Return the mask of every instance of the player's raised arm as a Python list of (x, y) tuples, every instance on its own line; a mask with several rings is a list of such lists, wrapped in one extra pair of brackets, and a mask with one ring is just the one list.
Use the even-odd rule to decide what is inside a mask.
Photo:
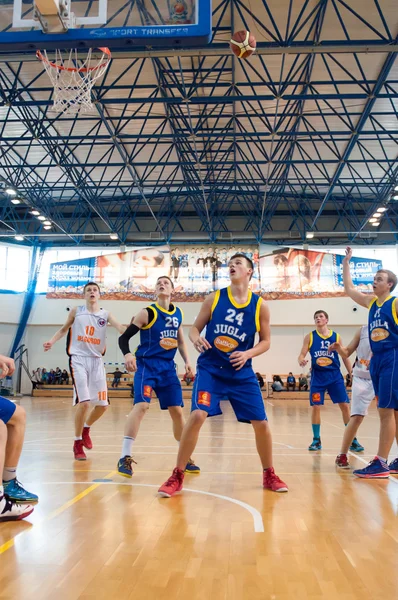
[(208, 349), (211, 349), (211, 345), (205, 338), (200, 335), (203, 330), (206, 326), (210, 320), (212, 312), (212, 307), (216, 293), (212, 293), (207, 297), (203, 303), (199, 314), (196, 318), (194, 323), (190, 330), (189, 334), (189, 338), (198, 352), (202, 352)]
[(349, 264), (352, 257), (352, 250), (349, 246), (346, 249), (346, 254), (343, 260), (343, 276), (344, 288), (345, 292), (350, 298), (363, 307), (368, 308), (374, 296), (372, 295), (365, 294), (356, 289), (352, 281), (351, 273)]
[(298, 358), (299, 365), (302, 367), (307, 366), (305, 365), (309, 362), (305, 358), (308, 352), (309, 348), (310, 334), (307, 334), (304, 339), (302, 348)]
[(65, 336), (74, 322), (76, 315), (77, 308), (75, 307), (70, 310), (67, 319), (65, 323), (54, 335), (51, 339), (43, 344), (44, 350), (46, 352), (50, 350), (55, 343)]
[(120, 324), (114, 316), (110, 313), (108, 313), (108, 321), (109, 325), (115, 328), (121, 334), (122, 334), (126, 331), (127, 327), (124, 325)]

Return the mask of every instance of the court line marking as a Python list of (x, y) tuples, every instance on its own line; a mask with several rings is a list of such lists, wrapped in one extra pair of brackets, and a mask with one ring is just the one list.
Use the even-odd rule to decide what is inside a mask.
[[(0, 546), (0, 555), (5, 552), (9, 549), (14, 546), (16, 538), (32, 530), (32, 527), (40, 527), (43, 523), (51, 520), (63, 512), (93, 491), (95, 489), (101, 485), (101, 483), (94, 483), (88, 488), (82, 492), (77, 495), (73, 498), (65, 503), (60, 507), (52, 512), (37, 523), (33, 523), (31, 528), (28, 530), (20, 532), (12, 538)], [(117, 473), (114, 469), (105, 477), (109, 477)], [(93, 482), (84, 482), (85, 486), (86, 485)]]
[[(146, 445), (135, 443), (133, 448), (174, 448), (178, 450), (177, 444), (173, 445), (167, 445), (163, 444), (159, 445)], [(67, 438), (54, 438), (39, 440), (31, 440), (30, 443), (41, 443), (49, 441), (50, 442), (62, 440), (64, 439), (70, 441), (70, 436)], [(95, 444), (95, 448), (120, 448), (120, 444)], [(283, 446), (285, 448), (293, 450), (298, 449), (288, 444), (281, 443), (277, 442), (273, 442), (273, 445)], [(237, 449), (236, 445), (230, 446), (230, 447), (222, 445), (223, 446), (215, 446), (214, 449)], [(253, 446), (242, 446), (238, 449), (252, 449), (255, 445), (253, 439)], [(68, 444), (65, 440), (65, 442), (61, 441), (60, 446)]]
[[(360, 456), (358, 456), (350, 451), (349, 452), (350, 455), (355, 457), (363, 463), (367, 465), (368, 463), (369, 465), (369, 461), (367, 461), (363, 458)], [(396, 484), (398, 484), (398, 479), (395, 479), (393, 476), (389, 475), (388, 479)], [(365, 479), (364, 477), (363, 479)]]
[[(245, 509), (252, 515), (254, 530), (256, 533), (260, 533), (264, 532), (264, 526), (261, 514), (256, 508), (242, 501), (226, 496), (214, 493), (183, 487), (184, 491), (213, 497), (233, 503)], [(130, 486), (131, 488), (138, 487), (149, 487), (158, 489), (159, 485), (121, 482), (115, 482), (98, 482), (94, 487), (112, 485), (120, 486), (118, 485)], [(55, 485), (61, 484), (79, 484), (86, 485), (92, 482), (69, 482), (63, 481), (61, 482), (57, 481)], [(54, 482), (40, 482), (45, 485), (45, 484), (54, 485)]]

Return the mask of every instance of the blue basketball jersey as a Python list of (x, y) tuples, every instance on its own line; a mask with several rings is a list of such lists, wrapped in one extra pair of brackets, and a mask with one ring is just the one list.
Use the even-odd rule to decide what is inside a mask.
[(140, 343), (135, 353), (136, 359), (155, 359), (165, 361), (173, 361), (178, 347), (178, 330), (183, 320), (182, 311), (178, 307), (174, 306), (173, 310), (169, 311), (161, 307), (156, 303), (150, 306), (154, 314), (152, 321), (146, 326), (142, 327), (140, 331)]
[(331, 344), (340, 340), (339, 334), (331, 330), (329, 336), (326, 337), (321, 335), (316, 329), (310, 333), (309, 350), (311, 357), (311, 367), (313, 372), (319, 373), (323, 372), (331, 374), (340, 371), (340, 363), (339, 356), (337, 352), (328, 353), (328, 349)]
[(232, 296), (231, 288), (227, 287), (216, 292), (211, 311), (211, 318), (206, 327), (206, 338), (212, 347), (200, 355), (198, 359), (198, 365), (202, 366), (208, 370), (219, 372), (220, 368), (233, 372), (234, 376), (247, 375), (247, 369), (251, 369), (252, 359), (248, 360), (242, 369), (236, 371), (230, 363), (230, 356), (235, 351), (245, 351), (253, 347), (256, 333), (260, 328), (260, 307), (263, 299), (255, 295), (249, 290), (246, 303), (238, 304)]
[(398, 347), (398, 319), (395, 306), (395, 297), (390, 296), (380, 305), (376, 298), (373, 299), (369, 307), (369, 317), (368, 322), (370, 346), (373, 353), (379, 353), (393, 349)]

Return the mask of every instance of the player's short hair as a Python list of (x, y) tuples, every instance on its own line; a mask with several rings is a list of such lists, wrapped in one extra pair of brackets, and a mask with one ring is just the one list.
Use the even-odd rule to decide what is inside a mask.
[(95, 282), (89, 282), (87, 283), (86, 283), (83, 289), (83, 293), (85, 293), (87, 287), (90, 286), (95, 286), (97, 287), (99, 292), (101, 292), (99, 285)]
[(323, 310), (317, 310), (314, 314), (313, 318), (315, 319), (318, 314), (324, 314), (327, 319), (329, 320), (329, 316), (327, 312)]
[(397, 276), (392, 271), (385, 269), (379, 269), (376, 274), (381, 273), (383, 273), (387, 275), (387, 282), (392, 284), (390, 288), (390, 292), (394, 290), (397, 284)]
[(230, 261), (234, 259), (239, 257), (244, 258), (247, 262), (249, 266), (252, 270), (252, 274), (250, 275), (250, 279), (252, 278), (254, 271), (254, 264), (253, 262), (246, 254), (242, 253), (235, 253), (232, 257), (231, 255)]
[(171, 284), (173, 290), (174, 288), (174, 284), (170, 277), (163, 275), (164, 276), (159, 276), (156, 281), (156, 284), (160, 279), (164, 279), (162, 278), (168, 279)]

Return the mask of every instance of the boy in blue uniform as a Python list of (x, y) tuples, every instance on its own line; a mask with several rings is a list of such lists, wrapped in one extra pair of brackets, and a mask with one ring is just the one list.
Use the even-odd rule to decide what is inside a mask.
[(398, 310), (397, 299), (390, 294), (397, 285), (397, 277), (393, 272), (383, 269), (379, 270), (374, 277), (373, 287), (374, 295), (365, 294), (357, 290), (353, 284), (349, 265), (352, 254), (352, 250), (348, 246), (343, 263), (343, 275), (345, 292), (357, 303), (369, 309), (368, 325), (370, 346), (373, 354), (369, 369), (378, 403), (378, 409), (380, 420), (379, 444), (377, 454), (367, 467), (353, 471), (355, 475), (362, 478), (388, 478), (390, 474), (398, 474), (398, 457), (388, 465), (388, 458), (395, 436), (398, 444), (398, 369), (395, 364), (398, 357)]
[[(183, 403), (181, 386), (174, 361), (177, 347), (184, 361), (186, 373), (193, 379), (193, 373), (190, 365), (182, 327), (182, 311), (170, 302), (174, 286), (170, 278), (165, 276), (158, 278), (155, 288), (157, 302), (142, 310), (133, 320), (132, 323), (119, 339), (119, 347), (124, 355), (127, 372), (136, 372), (134, 382), (134, 406), (127, 419), (121, 455), (117, 468), (119, 474), (126, 477), (132, 477), (132, 447), (138, 433), (142, 421), (149, 407), (153, 390), (157, 394), (161, 409), (168, 410), (173, 422), (173, 432), (176, 440), (180, 441), (184, 423), (182, 411)], [(129, 349), (129, 340), (140, 330), (140, 343), (133, 357)], [(199, 468), (188, 456), (185, 466), (185, 472), (200, 473)]]
[[(302, 368), (307, 364), (306, 355), (309, 351), (311, 358), (311, 368), (312, 372), (310, 388), (310, 404), (312, 408), (312, 419), (313, 441), (307, 450), (313, 451), (322, 450), (320, 432), (321, 419), (320, 414), (320, 408), (324, 403), (325, 392), (328, 392), (333, 402), (339, 405), (346, 426), (350, 420), (349, 401), (340, 368), (340, 362), (338, 352), (329, 352), (329, 346), (336, 342), (341, 342), (340, 335), (328, 328), (328, 315), (325, 311), (319, 310), (314, 313), (316, 329), (305, 336), (301, 352), (298, 358), (299, 363)], [(354, 438), (350, 450), (355, 451), (363, 451), (363, 447)], [(342, 358), (347, 370), (351, 374), (351, 366), (348, 359)]]
[[(252, 358), (266, 352), (270, 346), (269, 308), (249, 290), (249, 282), (253, 272), (253, 262), (243, 254), (235, 254), (229, 261), (230, 286), (211, 294), (206, 298), (191, 330), (189, 336), (195, 348), (200, 354), (197, 365), (197, 372), (192, 397), (192, 411), (184, 429), (177, 459), (177, 464), (171, 476), (159, 489), (159, 494), (164, 497), (170, 497), (182, 489), (184, 476), (184, 467), (188, 458), (195, 448), (201, 428), (207, 417), (221, 414), (220, 401), (227, 396), (239, 421), (253, 424), (257, 448), (263, 467), (263, 487), (278, 492), (286, 492), (288, 488), (276, 475), (272, 466), (272, 441), (270, 429), (265, 412), (262, 396), (256, 376), (252, 368)], [(255, 333), (259, 332), (259, 342), (254, 346)], [(206, 336), (202, 338), (201, 333), (206, 326)]]
[[(0, 473), (2, 473), (2, 481), (0, 485), (0, 523), (6, 521), (14, 521), (23, 519), (32, 513), (34, 509), (30, 504), (21, 504), (29, 502), (38, 502), (38, 497), (24, 489), (16, 477), (16, 471), (23, 444), (26, 418), (24, 409), (6, 398), (0, 397)], [(14, 359), (0, 355), (0, 370), (3, 376), (12, 375), (15, 370)]]

